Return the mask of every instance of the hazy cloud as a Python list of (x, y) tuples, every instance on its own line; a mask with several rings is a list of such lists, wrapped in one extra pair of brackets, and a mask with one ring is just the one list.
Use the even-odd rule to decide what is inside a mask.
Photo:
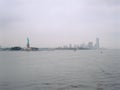
[[(3, 41), (5, 42), (0, 42), (4, 45), (11, 45), (10, 42), (8, 43), (8, 38), (11, 41), (17, 38), (21, 40), (15, 42), (15, 44), (19, 44), (24, 46), (24, 44), (21, 44), (24, 38), (24, 41), (27, 36), (30, 36), (32, 39), (32, 41), (35, 46), (56, 46), (60, 44), (73, 43), (81, 43), (84, 41), (94, 40), (96, 37), (100, 37), (102, 45), (106, 47), (114, 47), (114, 45), (108, 45), (107, 43), (115, 41), (115, 42), (120, 41), (116, 40), (115, 35), (116, 31), (119, 34), (120, 27), (119, 25), (120, 21), (120, 0), (0, 0), (0, 33), (2, 33), (4, 39)], [(112, 41), (108, 41), (108, 39), (105, 40), (104, 38), (112, 38)], [(118, 38), (120, 39), (119, 35), (118, 35), (117, 39)], [(111, 35), (110, 32), (114, 32)], [(120, 44), (120, 43), (118, 45), (119, 48)]]

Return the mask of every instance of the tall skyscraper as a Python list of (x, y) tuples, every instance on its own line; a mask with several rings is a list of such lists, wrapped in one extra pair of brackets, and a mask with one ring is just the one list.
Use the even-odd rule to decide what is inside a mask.
[(99, 49), (99, 38), (96, 38), (96, 49)]
[(28, 37), (27, 40), (27, 48), (30, 48), (29, 39)]

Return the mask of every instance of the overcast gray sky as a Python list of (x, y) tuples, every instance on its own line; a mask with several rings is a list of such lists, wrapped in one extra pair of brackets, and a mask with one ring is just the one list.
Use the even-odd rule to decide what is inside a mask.
[(77, 44), (86, 43), (89, 41), (93, 41), (95, 42), (96, 37), (100, 37), (100, 43), (101, 47), (112, 48), (120, 48), (120, 0), (0, 0), (0, 45), (3, 46), (20, 46), (25, 47), (26, 45), (26, 38), (28, 37), (30, 38), (30, 42), (32, 46), (43, 47), (51, 47), (65, 45), (70, 43), (73, 44)]

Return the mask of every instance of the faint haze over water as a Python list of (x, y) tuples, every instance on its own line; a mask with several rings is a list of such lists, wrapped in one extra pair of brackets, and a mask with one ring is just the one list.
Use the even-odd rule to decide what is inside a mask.
[(15, 45), (22, 46), (26, 46), (26, 37), (29, 37), (32, 46), (43, 47), (52, 47), (64, 45), (69, 44), (77, 44), (86, 43), (89, 41), (94, 41), (95, 43), (95, 38), (98, 37), (100, 38), (100, 43), (101, 47), (114, 48), (120, 48), (120, 0), (0, 0), (0, 45), (5, 46), (11, 46)]

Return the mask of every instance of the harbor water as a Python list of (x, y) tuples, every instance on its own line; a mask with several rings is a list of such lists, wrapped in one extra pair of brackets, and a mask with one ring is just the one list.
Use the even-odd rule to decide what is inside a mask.
[(28, 51), (30, 52), (24, 51), (1, 51), (0, 54), (0, 90), (120, 90), (120, 50), (77, 50), (79, 51), (66, 50), (56, 51), (58, 50), (54, 51)]

